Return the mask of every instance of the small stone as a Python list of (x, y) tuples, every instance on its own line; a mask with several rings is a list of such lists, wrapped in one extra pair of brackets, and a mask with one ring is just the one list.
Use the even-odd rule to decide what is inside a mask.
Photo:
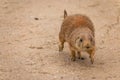
[(40, 19), (36, 17), (36, 18), (33, 19), (38, 20)]
[(92, 79), (96, 79), (96, 77), (92, 77)]
[(102, 40), (101, 43), (104, 44), (104, 40)]
[(8, 42), (7, 44), (13, 44), (9, 42)]
[(63, 76), (59, 77), (62, 79), (63, 79)]
[(101, 62), (100, 65), (104, 65), (106, 63)]
[(43, 49), (43, 47), (37, 47), (37, 49)]
[(29, 48), (34, 49), (35, 47), (34, 46), (30, 46)]
[(43, 47), (39, 47), (31, 46), (28, 48), (35, 49), (43, 49)]

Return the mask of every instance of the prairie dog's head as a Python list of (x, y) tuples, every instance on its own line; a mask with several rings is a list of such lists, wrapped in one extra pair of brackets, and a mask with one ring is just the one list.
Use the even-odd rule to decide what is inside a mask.
[(75, 43), (75, 47), (79, 50), (81, 50), (85, 51), (93, 49), (93, 48), (95, 45), (95, 41), (93, 35), (92, 35), (88, 33), (80, 33), (77, 37)]

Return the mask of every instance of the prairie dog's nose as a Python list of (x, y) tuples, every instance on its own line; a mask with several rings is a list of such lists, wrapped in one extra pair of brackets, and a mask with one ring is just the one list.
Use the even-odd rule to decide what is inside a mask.
[(90, 48), (89, 44), (88, 44), (85, 46), (88, 50)]
[(87, 46), (85, 47), (88, 49), (91, 47)]

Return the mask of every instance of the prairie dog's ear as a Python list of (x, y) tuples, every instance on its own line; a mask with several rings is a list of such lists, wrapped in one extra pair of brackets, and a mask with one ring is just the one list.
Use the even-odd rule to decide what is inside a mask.
[(67, 12), (68, 11), (64, 10), (64, 20), (67, 16)]

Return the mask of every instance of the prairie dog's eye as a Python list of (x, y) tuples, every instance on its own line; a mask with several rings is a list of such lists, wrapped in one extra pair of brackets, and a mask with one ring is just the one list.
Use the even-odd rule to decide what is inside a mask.
[(80, 42), (83, 42), (83, 39), (80, 39)]

